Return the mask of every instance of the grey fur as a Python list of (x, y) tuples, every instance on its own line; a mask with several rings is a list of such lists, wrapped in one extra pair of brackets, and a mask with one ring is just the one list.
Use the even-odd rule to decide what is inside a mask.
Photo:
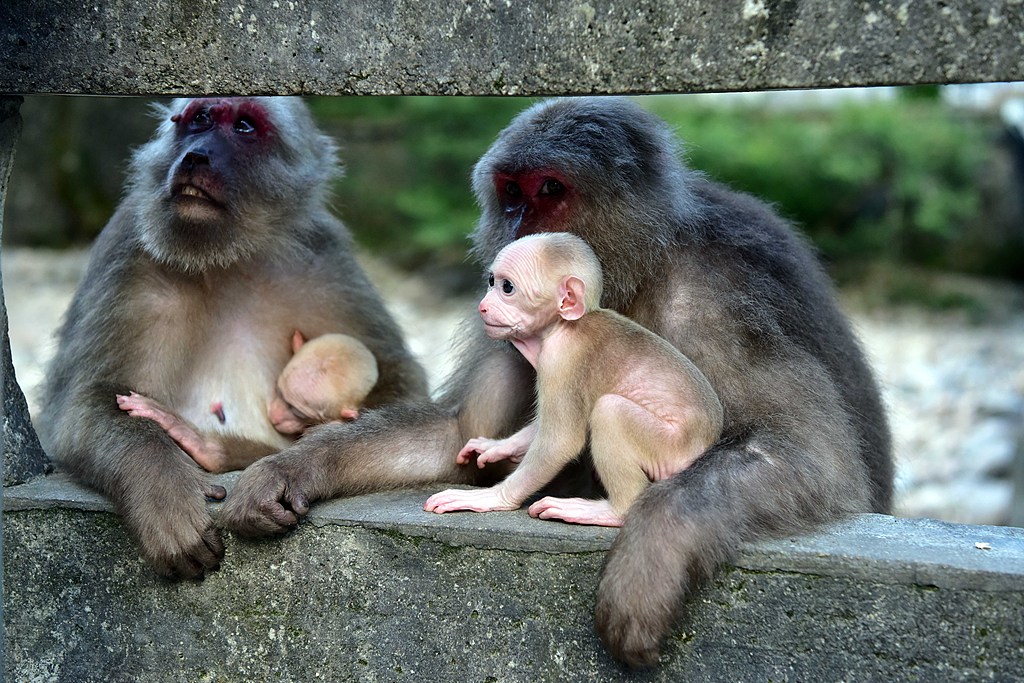
[[(426, 397), (425, 377), (402, 342), (400, 332), (355, 259), (350, 234), (327, 210), (328, 182), (339, 173), (334, 144), (317, 130), (301, 100), (290, 98), (257, 99), (276, 126), (273, 138), (243, 151), (228, 140), (182, 134), (168, 117), (183, 110), (189, 101), (177, 100), (163, 112), (164, 120), (152, 141), (135, 152), (132, 183), (116, 212), (95, 243), (87, 270), (59, 332), (59, 348), (49, 372), (40, 432), (49, 453), (77, 479), (111, 497), (157, 572), (171, 576), (194, 577), (217, 567), (224, 548), (205, 506), (204, 495), (214, 492), (205, 475), (154, 422), (130, 417), (118, 409), (114, 395), (132, 389), (153, 397), (177, 413), (200, 381), (194, 364), (205, 358), (215, 371), (229, 361), (271, 380), (251, 404), (270, 399), (275, 378), (287, 359), (292, 328), (313, 336), (327, 332), (343, 332), (361, 339), (377, 357), (381, 379), (366, 403), (377, 406), (402, 399)], [(192, 224), (174, 214), (169, 186), (185, 152), (199, 144), (218, 151), (209, 158), (215, 179), (221, 183), (227, 216), (213, 223)], [(242, 433), (230, 437), (235, 445), (258, 455), (278, 449), (260, 437)], [(271, 358), (247, 350), (250, 335), (275, 352)], [(245, 395), (252, 377), (237, 373), (226, 380)], [(248, 414), (251, 422), (265, 416)]]
[[(633, 506), (610, 554), (599, 586), (596, 616), (599, 633), (613, 655), (634, 666), (655, 663), (660, 642), (694, 583), (705, 579), (746, 540), (799, 531), (852, 512), (889, 510), (892, 468), (887, 424), (875, 382), (824, 273), (806, 243), (765, 203), (711, 182), (684, 166), (668, 126), (630, 101), (611, 97), (543, 101), (518, 116), (477, 164), (472, 182), (483, 212), (474, 235), (474, 255), (483, 267), (524, 227), (522, 215), (502, 210), (491, 178), (495, 172), (513, 175), (541, 169), (559, 174), (570, 187), (571, 211), (560, 221), (528, 225), (529, 230), (568, 231), (583, 236), (597, 254), (605, 271), (604, 306), (629, 316), (674, 344), (707, 376), (726, 409), (723, 438), (686, 471), (650, 487)], [(532, 413), (531, 368), (478, 333), (467, 340), (462, 362), (436, 405), (382, 410), (364, 425), (319, 428), (316, 437), (260, 462), (244, 474), (225, 512), (230, 526), (247, 533), (279, 533), (297, 520), (278, 501), (305, 509), (309, 501), (371, 488), (437, 480), (473, 482), (475, 473), (454, 465), (454, 455), (468, 436), (505, 436), (522, 426)]]

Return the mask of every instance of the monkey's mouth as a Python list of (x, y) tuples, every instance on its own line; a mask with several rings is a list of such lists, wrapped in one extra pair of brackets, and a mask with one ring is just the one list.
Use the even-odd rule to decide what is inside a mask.
[(178, 183), (172, 187), (172, 197), (182, 203), (187, 205), (196, 204), (210, 206), (218, 209), (223, 208), (223, 204), (205, 190), (191, 183)]

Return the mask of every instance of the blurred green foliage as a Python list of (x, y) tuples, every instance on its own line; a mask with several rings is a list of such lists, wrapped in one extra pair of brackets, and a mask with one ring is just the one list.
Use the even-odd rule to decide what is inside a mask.
[[(964, 249), (952, 247), (970, 238), (970, 229), (980, 218), (979, 168), (992, 153), (995, 126), (991, 120), (961, 114), (941, 104), (928, 89), (910, 89), (892, 101), (846, 104), (814, 111), (745, 106), (724, 107), (684, 96), (639, 97), (639, 102), (669, 122), (683, 140), (687, 162), (710, 177), (767, 199), (811, 237), (826, 260), (839, 265), (880, 259), (955, 269)], [(339, 185), (340, 210), (361, 243), (407, 267), (427, 263), (442, 269), (462, 262), (477, 211), (468, 182), (472, 166), (510, 119), (531, 102), (525, 99), (408, 97), (404, 98), (334, 98), (313, 101), (314, 112), (329, 128), (337, 120), (350, 173)]]
[[(637, 97), (638, 101), (669, 122), (684, 142), (686, 162), (716, 180), (767, 199), (810, 236), (838, 275), (858, 264), (881, 261), (1024, 278), (1024, 179), (1015, 176), (1007, 149), (999, 147), (999, 123), (994, 118), (967, 114), (942, 104), (934, 87), (900, 89), (898, 98), (811, 108), (769, 105), (681, 95)], [(466, 263), (467, 238), (479, 214), (469, 184), (473, 165), (512, 118), (534, 101), (526, 98), (443, 97), (341, 97), (309, 99), (316, 119), (343, 145), (341, 156), (349, 172), (336, 186), (335, 207), (364, 247), (403, 267), (425, 269), (455, 285), (478, 281), (474, 268)], [(95, 236), (119, 198), (128, 144), (138, 145), (150, 134), (152, 123), (140, 99), (30, 98), (24, 106), (27, 125), (18, 153), (8, 200), (5, 241), (56, 246)]]
[(651, 109), (672, 123), (686, 141), (689, 164), (708, 173), (711, 177), (774, 202), (783, 214), (795, 221), (810, 235), (826, 258), (832, 261), (879, 258), (942, 266), (947, 246), (969, 228), (980, 208), (979, 168), (990, 153), (990, 124), (976, 118), (965, 117), (911, 89), (910, 95), (886, 102), (844, 104), (834, 109), (805, 112), (785, 110), (681, 107), (677, 100), (652, 99)]
[(339, 211), (362, 245), (404, 267), (427, 268), (442, 271), (459, 267), (465, 260), (469, 234), (479, 214), (470, 187), (471, 168), (513, 116), (533, 101), (523, 98), (382, 97), (350, 98), (318, 98), (310, 101), (311, 108), (324, 127), (338, 133), (347, 172), (336, 191)]

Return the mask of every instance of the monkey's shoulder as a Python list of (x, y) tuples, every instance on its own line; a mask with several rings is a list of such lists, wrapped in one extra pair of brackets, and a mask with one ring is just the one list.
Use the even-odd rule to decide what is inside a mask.
[(615, 344), (619, 342), (630, 344), (657, 342), (662, 339), (656, 334), (636, 321), (611, 309), (600, 308), (590, 311), (577, 321), (578, 331), (589, 339), (598, 340), (604, 344)]

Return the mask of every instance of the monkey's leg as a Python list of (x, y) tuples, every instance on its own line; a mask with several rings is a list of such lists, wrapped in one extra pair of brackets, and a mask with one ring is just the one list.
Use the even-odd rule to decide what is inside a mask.
[(658, 457), (658, 449), (665, 451), (670, 438), (665, 424), (635, 403), (621, 396), (610, 394), (598, 398), (590, 417), (590, 448), (595, 469), (609, 495), (608, 500), (591, 500), (580, 498), (544, 497), (530, 506), (528, 513), (541, 519), (560, 520), (571, 523), (618, 527), (622, 525), (629, 507), (651, 482), (643, 466)]
[(223, 448), (215, 442), (205, 440), (192, 425), (169, 411), (156, 401), (133, 391), (128, 396), (120, 395), (116, 396), (119, 407), (133, 417), (152, 420), (165, 430), (178, 446), (206, 471), (213, 472), (224, 472), (226, 454)]

